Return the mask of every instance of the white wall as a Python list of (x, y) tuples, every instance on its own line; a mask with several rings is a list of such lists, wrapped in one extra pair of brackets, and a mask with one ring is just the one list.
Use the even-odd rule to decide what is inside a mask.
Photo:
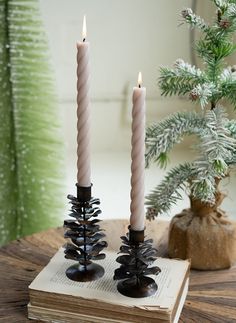
[(180, 18), (179, 13), (182, 8), (191, 4), (191, 0), (158, 0), (71, 0), (40, 0), (44, 20), (48, 36), (60, 99), (65, 118), (66, 140), (70, 151), (75, 152), (76, 124), (75, 116), (76, 108), (75, 100), (76, 96), (76, 41), (81, 39), (82, 15), (87, 14), (88, 39), (91, 43), (91, 52), (92, 82), (91, 87), (93, 126), (93, 151), (120, 150), (129, 149), (129, 141), (127, 137), (130, 133), (130, 125), (131, 95), (132, 87), (136, 84), (138, 71), (143, 73), (144, 84), (147, 88), (147, 110), (148, 118), (158, 118), (175, 108), (176, 103), (163, 102), (163, 107), (159, 102), (159, 92), (157, 86), (158, 69), (160, 65), (170, 65), (179, 57), (189, 60), (190, 54), (189, 31), (185, 26), (178, 28)]
[(161, 64), (169, 64), (179, 56), (189, 58), (188, 28), (183, 27), (177, 28), (179, 21), (178, 12), (185, 6), (191, 4), (189, 0), (168, 1), (164, 0), (98, 0), (41, 0), (41, 6), (47, 30), (60, 93), (60, 98), (73, 98), (75, 94), (76, 49), (75, 45), (76, 41), (81, 39), (82, 15), (87, 14), (88, 39), (91, 43), (92, 85), (92, 93), (94, 98), (101, 98), (121, 95), (127, 83), (135, 84), (138, 70), (143, 70), (145, 84), (148, 88), (150, 94), (156, 91), (157, 67)]

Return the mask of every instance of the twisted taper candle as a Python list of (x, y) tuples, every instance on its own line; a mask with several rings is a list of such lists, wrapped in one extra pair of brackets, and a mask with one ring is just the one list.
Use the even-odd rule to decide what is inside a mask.
[(145, 103), (146, 89), (139, 84), (139, 87), (135, 87), (133, 91), (133, 98), (132, 121), (132, 141), (131, 139), (132, 147), (131, 156), (132, 160), (131, 167), (131, 202), (130, 209), (131, 213), (130, 220), (131, 229), (135, 231), (140, 231), (144, 229), (144, 186), (145, 156)]
[(87, 187), (91, 185), (91, 168), (90, 161), (91, 157), (90, 138), (90, 127), (89, 86), (90, 73), (89, 68), (89, 43), (85, 41), (77, 43), (77, 183), (80, 185), (78, 186)]

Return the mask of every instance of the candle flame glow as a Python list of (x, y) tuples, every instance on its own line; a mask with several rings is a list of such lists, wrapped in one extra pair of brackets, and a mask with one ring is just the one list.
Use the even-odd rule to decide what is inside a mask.
[(82, 36), (82, 39), (85, 40), (87, 35), (87, 31), (86, 20), (86, 15), (84, 15), (83, 20)]
[(142, 74), (143, 73), (139, 72), (138, 77), (138, 86), (141, 87), (142, 85)]

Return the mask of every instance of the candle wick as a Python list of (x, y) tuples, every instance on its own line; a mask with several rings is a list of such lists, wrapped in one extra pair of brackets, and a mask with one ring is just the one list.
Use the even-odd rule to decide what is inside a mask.
[(138, 87), (141, 88), (141, 85), (139, 83)]
[(83, 38), (83, 42), (85, 42), (85, 40), (87, 39)]

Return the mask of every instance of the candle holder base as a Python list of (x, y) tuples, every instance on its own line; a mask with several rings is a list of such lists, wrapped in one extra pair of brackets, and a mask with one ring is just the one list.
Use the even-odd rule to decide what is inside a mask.
[(132, 279), (127, 279), (119, 282), (117, 286), (117, 289), (122, 295), (134, 298), (139, 298), (146, 297), (154, 295), (157, 291), (158, 287), (157, 285), (153, 279), (149, 277), (144, 276), (139, 278), (139, 283), (138, 283)]
[(93, 263), (90, 264), (86, 266), (86, 267), (82, 265), (78, 265), (78, 264), (73, 265), (66, 270), (66, 276), (70, 279), (74, 281), (83, 282), (93, 281), (98, 279), (102, 277), (103, 276), (105, 272), (103, 267), (97, 264)]
[(101, 260), (105, 258), (105, 253), (101, 253), (102, 250), (107, 247), (107, 241), (101, 241), (105, 236), (98, 223), (102, 221), (97, 218), (101, 212), (100, 208), (93, 206), (101, 204), (99, 200), (91, 197), (91, 187), (82, 187), (77, 184), (77, 198), (71, 195), (67, 195), (72, 205), (70, 215), (73, 219), (64, 221), (64, 226), (67, 230), (65, 232), (64, 237), (70, 239), (70, 242), (66, 243), (64, 247), (65, 258), (77, 261), (77, 263), (66, 270), (66, 276), (71, 280), (84, 282), (91, 281), (98, 279), (104, 275), (104, 271), (103, 267), (92, 262), (94, 260)]
[(146, 276), (151, 275), (157, 275), (162, 271), (158, 266), (148, 267), (157, 259), (157, 250), (151, 246), (153, 241), (152, 239), (144, 240), (144, 230), (138, 231), (132, 230), (129, 226), (129, 231), (126, 235), (121, 237), (123, 243), (120, 248), (120, 253), (124, 253), (115, 260), (120, 264), (120, 267), (115, 270), (113, 280), (121, 280), (117, 286), (118, 291), (123, 295), (134, 298), (148, 297), (156, 293), (158, 287), (153, 279)]

